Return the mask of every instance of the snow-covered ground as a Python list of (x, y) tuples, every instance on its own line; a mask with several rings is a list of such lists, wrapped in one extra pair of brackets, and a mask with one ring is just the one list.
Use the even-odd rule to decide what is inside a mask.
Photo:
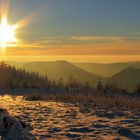
[(65, 140), (69, 139), (78, 140), (105, 140), (114, 140), (125, 139), (140, 140), (140, 111), (128, 111), (124, 109), (117, 110), (113, 108), (102, 106), (98, 106), (94, 107), (90, 106), (82, 106), (71, 104), (59, 102), (50, 102), (32, 101), (28, 101), (24, 100), (21, 96), (14, 97), (6, 96), (0, 96), (0, 106), (7, 109), (10, 114), (14, 116), (19, 118), (29, 124), (33, 126), (33, 133), (38, 139), (43, 140), (47, 139), (48, 140)]

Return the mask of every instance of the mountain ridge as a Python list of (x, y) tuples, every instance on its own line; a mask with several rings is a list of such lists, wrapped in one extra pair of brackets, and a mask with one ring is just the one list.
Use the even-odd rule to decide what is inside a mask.
[(110, 78), (109, 79), (108, 81), (112, 83), (115, 83), (121, 87), (122, 87), (129, 90), (135, 90), (136, 86), (139, 84), (140, 84), (140, 68), (131, 67), (127, 67), (129, 68), (124, 69), (118, 73), (114, 75)]
[(66, 61), (49, 61), (47, 62), (33, 62), (27, 63), (22, 66), (22, 68), (25, 68), (26, 70), (38, 72), (42, 75), (47, 75), (49, 79), (55, 80), (59, 80), (61, 77), (64, 81), (68, 81), (70, 76), (72, 76), (77, 80), (81, 82), (91, 81), (89, 82), (96, 81), (99, 77), (99, 76), (92, 74), (78, 67), (77, 67), (71, 63)]
[(105, 77), (110, 77), (124, 69), (132, 66), (138, 68), (140, 68), (140, 61), (133, 61), (131, 62), (112, 63), (105, 64), (101, 63), (73, 63), (80, 68), (81, 68), (91, 73), (92, 73)]

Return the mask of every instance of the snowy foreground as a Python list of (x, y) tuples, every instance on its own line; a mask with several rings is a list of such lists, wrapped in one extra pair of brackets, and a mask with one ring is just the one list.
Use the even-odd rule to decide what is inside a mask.
[(38, 139), (43, 140), (47, 139), (48, 140), (65, 140), (69, 139), (78, 140), (104, 140), (117, 140), (121, 139), (122, 140), (127, 139), (136, 140), (140, 140), (140, 111), (133, 111), (135, 112), (125, 110), (125, 109), (121, 110), (117, 110), (110, 108), (99, 106), (94, 107), (86, 106), (80, 106), (72, 104), (65, 103), (59, 102), (50, 102), (32, 101), (28, 101), (24, 100), (21, 96), (14, 97), (6, 96), (0, 96), (0, 106), (7, 109), (12, 116), (17, 117), (29, 124), (34, 128), (32, 132)]

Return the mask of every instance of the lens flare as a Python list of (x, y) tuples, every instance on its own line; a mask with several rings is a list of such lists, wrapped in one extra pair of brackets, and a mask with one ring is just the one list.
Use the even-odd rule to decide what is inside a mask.
[(11, 44), (15, 42), (16, 40), (15, 34), (16, 26), (12, 26), (8, 25), (7, 20), (6, 18), (3, 18), (1, 22), (0, 29), (0, 47), (4, 48), (8, 46), (8, 44)]

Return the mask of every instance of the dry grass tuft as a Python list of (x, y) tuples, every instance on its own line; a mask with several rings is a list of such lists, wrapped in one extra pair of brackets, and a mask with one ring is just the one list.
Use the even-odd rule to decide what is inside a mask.
[(35, 94), (30, 94), (24, 98), (27, 100), (35, 101), (39, 100), (40, 101), (52, 101), (61, 102), (72, 103), (76, 104), (77, 103), (83, 105), (85, 105), (92, 104), (96, 106), (96, 105), (100, 105), (113, 107), (118, 108), (125, 108), (135, 110), (140, 108), (140, 98), (136, 97), (124, 96), (108, 97), (102, 95), (98, 96), (93, 95), (77, 94), (65, 94), (67, 93), (61, 94), (43, 94), (33, 93)]

